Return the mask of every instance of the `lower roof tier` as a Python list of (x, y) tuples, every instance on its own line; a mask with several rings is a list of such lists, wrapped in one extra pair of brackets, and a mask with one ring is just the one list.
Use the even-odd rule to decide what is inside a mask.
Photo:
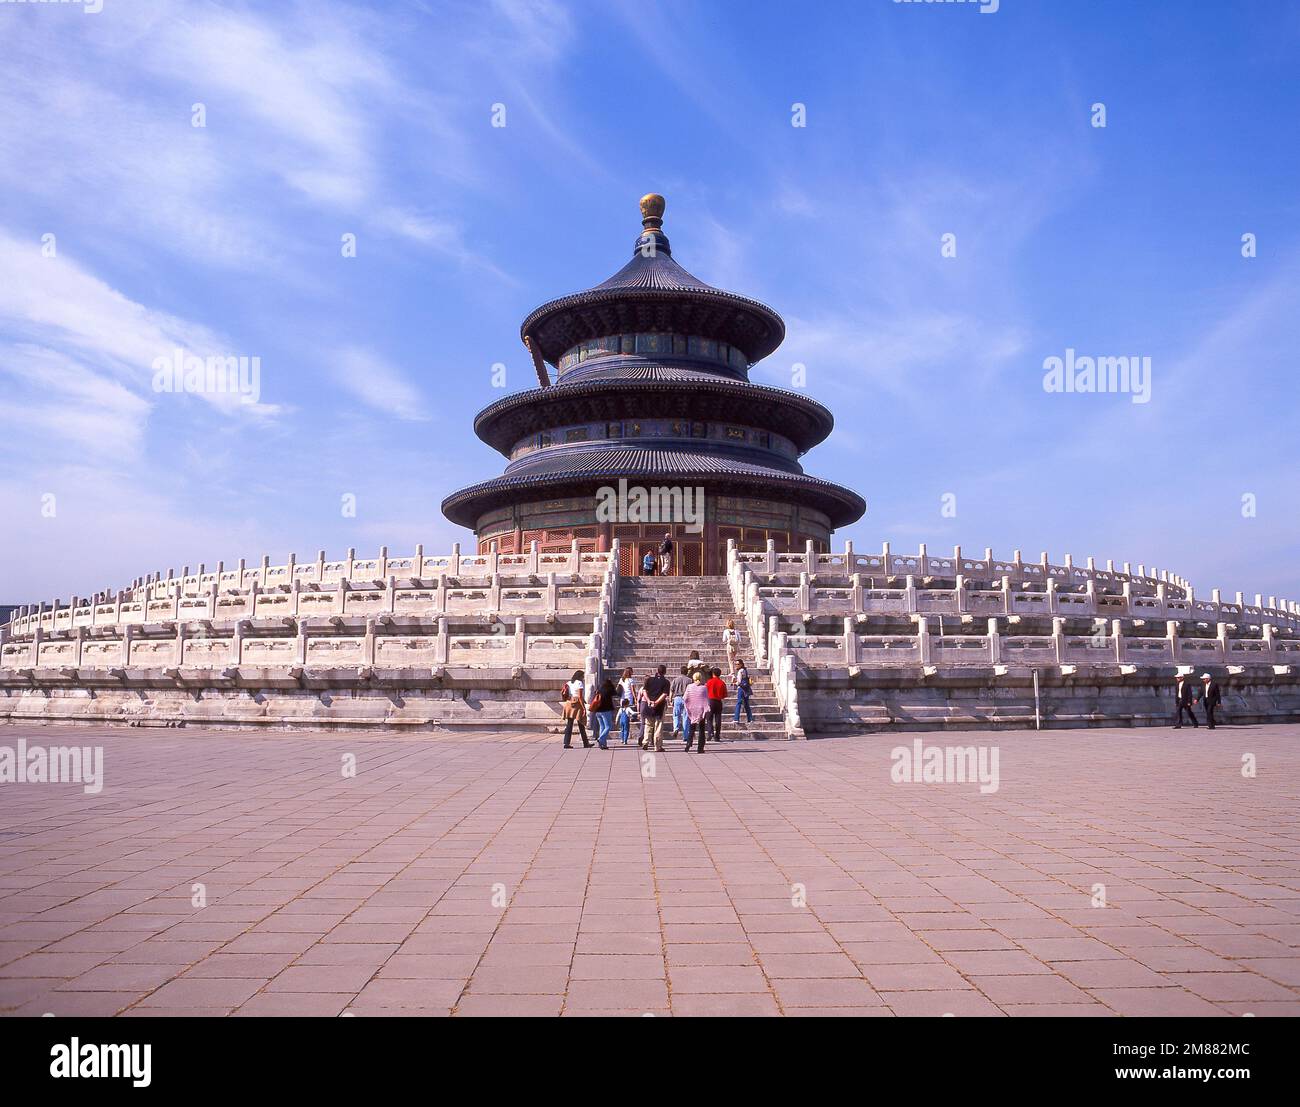
[(483, 409), (475, 419), (475, 431), (479, 438), (508, 457), (514, 444), (527, 435), (576, 422), (652, 418), (707, 419), (738, 422), (779, 433), (793, 441), (801, 454), (825, 439), (834, 427), (831, 411), (801, 393), (674, 366), (644, 364), (625, 369), (616, 377), (588, 379), (513, 393)]
[(623, 478), (647, 484), (702, 485), (708, 494), (760, 494), (768, 498), (796, 500), (827, 515), (833, 528), (850, 525), (866, 511), (866, 503), (857, 493), (826, 480), (720, 454), (670, 448), (620, 445), (573, 453), (560, 452), (543, 465), (533, 465), (516, 474), (509, 474), (459, 490), (442, 501), (442, 513), (453, 522), (473, 530), (485, 513), (520, 501), (576, 495), (594, 495), (597, 488)]

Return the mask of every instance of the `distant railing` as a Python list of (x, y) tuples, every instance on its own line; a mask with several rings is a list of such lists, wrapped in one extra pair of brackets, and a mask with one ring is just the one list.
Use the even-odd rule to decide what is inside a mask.
[[(1091, 557), (1085, 566), (1051, 564), (1045, 553), (1037, 563), (1025, 562), (1018, 551), (1011, 560), (965, 557), (958, 546), (951, 557), (892, 553), (887, 542), (881, 554), (858, 554), (848, 542), (843, 553), (818, 553), (810, 541), (802, 554), (777, 553), (771, 541), (762, 552), (740, 552), (728, 543), (727, 574), (734, 605), (749, 630), (758, 665), (769, 669), (789, 733), (798, 732), (798, 675), (801, 667), (895, 668), (911, 666), (934, 672), (984, 665), (997, 669), (1102, 665), (1127, 669), (1163, 664), (1180, 667), (1272, 665), (1281, 672), (1300, 662), (1300, 638), (1285, 636), (1300, 629), (1300, 603), (1257, 595), (1252, 605), (1238, 592), (1235, 603), (1222, 601), (1217, 589), (1210, 600), (1197, 600), (1190, 582), (1165, 570), (1099, 567)], [(1035, 616), (1051, 619), (1051, 635), (1024, 634), (1019, 620)], [(1068, 618), (1092, 618), (1097, 629), (1088, 635), (1066, 630)], [(842, 619), (842, 633), (814, 633), (817, 622)], [(1186, 632), (1200, 624), (1215, 628), (1209, 639)], [(1150, 637), (1148, 623), (1165, 624), (1164, 637)], [(958, 619), (958, 633), (945, 633), (944, 616)], [(971, 634), (966, 628), (978, 618), (987, 632)], [(903, 634), (890, 619), (911, 622)]]

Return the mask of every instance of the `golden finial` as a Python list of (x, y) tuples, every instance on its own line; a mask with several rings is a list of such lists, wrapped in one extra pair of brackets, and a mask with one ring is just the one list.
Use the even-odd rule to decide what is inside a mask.
[(640, 209), (644, 228), (648, 230), (658, 230), (662, 225), (666, 202), (664, 196), (654, 193), (650, 193), (643, 196), (640, 201)]

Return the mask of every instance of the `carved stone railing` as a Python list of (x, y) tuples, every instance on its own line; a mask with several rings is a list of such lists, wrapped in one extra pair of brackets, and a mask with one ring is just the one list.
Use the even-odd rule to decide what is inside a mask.
[[(29, 637), (38, 626), (47, 632), (189, 619), (230, 620), (268, 615), (298, 617), (381, 613), (432, 617), (463, 614), (512, 616), (542, 612), (557, 616), (598, 612), (603, 585), (617, 563), (609, 553), (584, 553), (575, 545), (565, 554), (539, 554), (534, 542), (530, 554), (462, 557), (457, 550), (447, 557), (388, 558), (383, 551), (379, 558), (329, 563), (322, 559), (305, 565), (264, 566), (256, 570), (197, 574), (159, 580), (96, 601), (81, 599), (16, 612), (6, 629), (5, 638)], [(571, 579), (559, 584), (561, 574)]]
[(121, 629), (121, 634), (94, 633), (82, 628), (52, 637), (39, 630), (27, 641), (7, 640), (0, 648), (0, 675), (34, 676), (38, 670), (93, 674), (95, 670), (157, 670), (249, 668), (329, 668), (358, 666), (378, 668), (519, 667), (583, 669), (592, 653), (592, 636), (581, 629), (566, 633), (540, 620), (532, 628), (521, 615), (510, 625), (495, 623), (489, 633), (453, 632), (447, 617), (440, 618), (429, 633), (413, 633), (376, 619), (368, 619), (358, 628), (339, 628), (326, 621), (318, 624), (305, 620), (276, 629), (241, 620), (219, 630), (179, 621), (168, 634), (143, 633), (131, 624)]
[[(933, 673), (981, 667), (1010, 668), (1104, 666), (1129, 671), (1158, 665), (1180, 668), (1270, 666), (1281, 673), (1300, 663), (1300, 605), (1258, 595), (1252, 605), (1238, 592), (1235, 603), (1222, 601), (1216, 589), (1211, 600), (1197, 600), (1189, 582), (1165, 571), (1097, 566), (1090, 557), (1086, 566), (1052, 565), (1045, 554), (1039, 563), (1025, 563), (1018, 552), (1010, 561), (965, 558), (958, 547), (952, 557), (892, 554), (887, 543), (881, 555), (856, 554), (849, 543), (842, 554), (817, 554), (810, 542), (803, 554), (778, 554), (770, 541), (765, 552), (740, 552), (728, 544), (727, 577), (734, 605), (748, 628), (759, 666), (769, 669), (790, 732), (798, 731), (798, 672), (828, 666), (859, 670), (915, 667)], [(1021, 621), (1049, 618), (1051, 635), (1025, 634)], [(1094, 632), (1067, 631), (1067, 620), (1093, 619)], [(841, 633), (819, 633), (817, 629), (841, 619)], [(1200, 626), (1213, 627), (1214, 638), (1186, 633)], [(1147, 624), (1163, 624), (1165, 635), (1152, 638)], [(910, 633), (899, 633), (898, 621), (910, 621)], [(955, 633), (948, 633), (946, 618), (956, 619)], [(978, 621), (985, 633), (971, 633)]]

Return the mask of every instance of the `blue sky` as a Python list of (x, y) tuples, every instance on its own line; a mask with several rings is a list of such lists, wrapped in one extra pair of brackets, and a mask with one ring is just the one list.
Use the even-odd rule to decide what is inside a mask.
[[(25, 602), (120, 586), (146, 571), (271, 554), (444, 548), (469, 536), (440, 517), (446, 492), (498, 473), (505, 462), (471, 434), (473, 413), (496, 398), (491, 366), (503, 362), (510, 391), (533, 379), (517, 324), (539, 302), (604, 280), (630, 257), (641, 193), (664, 192), (675, 258), (702, 279), (767, 301), (787, 319), (789, 339), (752, 377), (788, 387), (794, 362), (807, 365), (807, 391), (836, 412), (836, 433), (804, 460), (807, 471), (854, 486), (870, 503), (867, 517), (839, 537), (874, 546), (1046, 551), (1166, 566), (1209, 588), (1300, 597), (1296, 350), (1300, 347), (1299, 5), (1263, 0), (1237, 4), (1003, 1), (994, 13), (971, 4), (555, 3), (209, 4), (106, 0), (97, 14), (74, 5), (0, 5), (0, 521), (0, 602)], [(260, 401), (154, 392), (153, 360), (174, 350), (261, 358)], [(1082, 355), (1151, 357), (1151, 397), (1045, 393), (1043, 361), (1070, 347)], [(941, 258), (941, 235), (956, 235), (957, 257)], [(792, 104), (806, 105), (807, 126), (791, 127)], [(1257, 235), (1257, 257), (1241, 256), (1245, 233)], [(1106, 105), (1106, 128), (1090, 125), (1096, 102)], [(342, 256), (342, 235), (356, 235), (356, 257)]]

